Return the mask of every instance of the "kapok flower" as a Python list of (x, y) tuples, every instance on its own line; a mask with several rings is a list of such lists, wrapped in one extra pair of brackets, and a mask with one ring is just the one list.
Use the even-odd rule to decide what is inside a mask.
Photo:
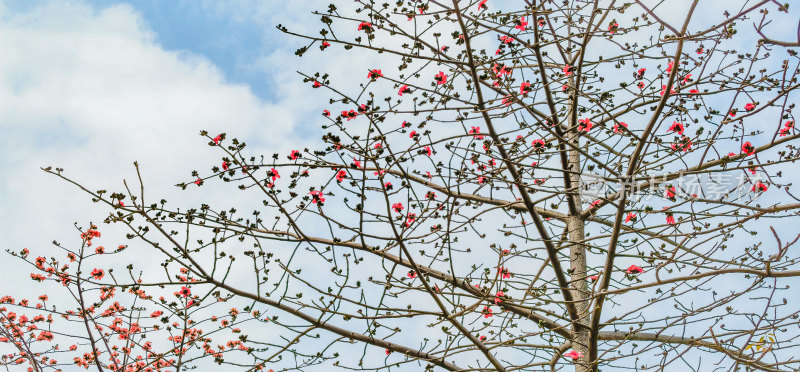
[(544, 151), (546, 144), (546, 142), (542, 139), (537, 139), (533, 140), (531, 145), (532, 145), (535, 151), (538, 152)]
[(411, 279), (413, 279), (417, 277), (417, 273), (413, 270), (411, 270), (407, 273), (407, 277)]
[(692, 143), (691, 139), (688, 137), (684, 136), (677, 142), (672, 144), (671, 147), (674, 151), (682, 151), (687, 152), (691, 149)]
[(618, 30), (619, 24), (616, 22), (612, 20), (609, 24), (608, 29), (609, 32), (613, 34), (614, 32)]
[(640, 267), (635, 265), (631, 265), (626, 271), (627, 274), (639, 274), (644, 272), (643, 268)]
[(323, 194), (321, 191), (313, 190), (312, 191), (308, 193), (312, 196), (312, 203), (316, 204), (319, 203), (324, 203), (325, 201), (325, 197), (324, 199)]
[(392, 208), (395, 212), (400, 213), (404, 208), (402, 204), (402, 203), (397, 202), (399, 203), (396, 203), (392, 204)]
[(668, 131), (674, 132), (680, 134), (678, 135), (683, 135), (685, 129), (683, 124), (678, 122), (673, 122), (673, 124), (669, 127)]
[(742, 153), (744, 153), (746, 155), (751, 155), (754, 153), (755, 149), (755, 147), (748, 141), (746, 141), (742, 146)]
[(486, 4), (488, 0), (481, 0), (478, 5), (478, 8), (479, 10), (484, 9), (488, 9), (488, 8)]
[(212, 140), (215, 144), (219, 145), (219, 144), (222, 139), (222, 134), (218, 134), (217, 136), (212, 139)]
[[(662, 85), (661, 92), (660, 91), (660, 96), (663, 96), (666, 91), (666, 85)], [(671, 87), (670, 90), (670, 94), (675, 94), (678, 92), (673, 88), (675, 87)]]
[(625, 222), (627, 223), (634, 222), (637, 220), (637, 216), (635, 213), (631, 212), (626, 216)]
[(700, 93), (699, 90), (695, 89), (690, 89), (689, 93), (692, 94), (696, 94)]
[(373, 81), (380, 77), (382, 77), (382, 71), (379, 69), (371, 69), (373, 70), (369, 70), (367, 77)]
[(198, 177), (194, 182), (195, 184), (199, 186), (201, 185), (203, 181)]
[(503, 279), (507, 279), (511, 277), (511, 275), (508, 269), (502, 266), (501, 266), (499, 267), (498, 268), (498, 273)]
[(322, 86), (322, 84), (317, 81), (314, 81), (312, 85), (313, 88), (318, 88)]
[(341, 116), (347, 119), (347, 121), (349, 121), (354, 118), (357, 117), (358, 113), (354, 110), (348, 110), (350, 111), (345, 110), (341, 112)]
[(520, 18), (520, 19), (515, 27), (515, 29), (522, 31), (524, 31), (525, 30), (528, 23), (525, 18), (524, 16)]
[(747, 111), (751, 111), (755, 109), (756, 105), (753, 103), (747, 103), (746, 105), (745, 103), (744, 109)]
[(437, 83), (437, 85), (441, 85), (446, 83), (447, 79), (447, 75), (445, 74), (441, 71), (439, 71), (434, 77), (434, 79)]
[(405, 93), (410, 93), (412, 92), (408, 85), (404, 85), (399, 89), (398, 94), (400, 96), (401, 96)]
[(668, 66), (666, 70), (667, 73), (671, 72), (674, 64), (674, 61), (670, 61), (668, 64)]
[(300, 157), (302, 157), (302, 155), (300, 151), (298, 150), (293, 150), (290, 152), (289, 159), (291, 160), (295, 160)]
[(578, 129), (581, 131), (589, 132), (593, 126), (593, 123), (587, 118), (583, 118), (585, 119), (579, 119)]
[(572, 74), (573, 68), (574, 67), (570, 67), (567, 63), (563, 68), (562, 71), (564, 72), (565, 76), (568, 76)]
[(227, 171), (229, 168), (228, 162), (227, 161), (223, 161), (221, 165), (221, 168), (225, 171)]
[(482, 311), (484, 318), (488, 318), (493, 316), (492, 311), (492, 309), (487, 306), (485, 306)]
[(676, 222), (674, 217), (672, 213), (667, 213), (666, 218), (666, 223), (672, 225), (674, 225)]
[(666, 188), (665, 194), (666, 195), (664, 196), (673, 201), (675, 201), (676, 194), (676, 190), (674, 186), (670, 185)]
[(409, 213), (407, 216), (405, 224), (406, 227), (410, 227), (411, 224), (415, 221), (417, 216), (413, 213)]
[(358, 31), (363, 31), (369, 34), (370, 32), (371, 34), (374, 30), (373, 25), (367, 22), (361, 22), (358, 27)]
[(502, 303), (503, 298), (505, 295), (506, 294), (502, 291), (497, 291), (494, 301), (496, 305), (497, 304)]
[(563, 354), (563, 356), (573, 359), (573, 361), (576, 361), (582, 357), (584, 356), (580, 353), (574, 350), (573, 350), (568, 353)]
[(480, 134), (480, 127), (475, 127), (473, 126), (469, 132), (469, 134), (474, 134), (474, 138), (478, 140), (483, 140), (484, 138), (484, 136)]
[(150, 316), (151, 318), (155, 318), (160, 317), (163, 313), (163, 312), (159, 310), (152, 312)]
[(628, 126), (627, 124), (623, 122), (619, 122), (619, 123), (614, 125), (613, 129), (614, 133), (622, 133), (622, 130), (619, 128), (623, 127), (627, 128)]
[(330, 111), (326, 109), (327, 110), (323, 110), (323, 116), (329, 117), (330, 115)]
[(337, 171), (336, 178), (337, 182), (342, 182), (346, 177), (347, 179), (347, 173), (344, 169)]
[(174, 294), (181, 296), (185, 298), (191, 296), (191, 292), (190, 288), (186, 287), (187, 286), (182, 286), (180, 290)]
[(521, 83), (520, 90), (520, 94), (525, 95), (526, 95), (532, 91), (531, 85), (530, 82), (526, 82), (528, 81)]
[(768, 188), (768, 186), (762, 182), (760, 181), (758, 181), (751, 189), (751, 191), (755, 191), (762, 192), (766, 191)]
[(275, 168), (271, 168), (267, 173), (267, 176), (271, 178), (272, 182), (273, 182), (278, 178), (280, 178), (280, 176), (278, 172)]
[(329, 42), (325, 41), (323, 41), (320, 47), (320, 49), (324, 51), (325, 49), (331, 45)]

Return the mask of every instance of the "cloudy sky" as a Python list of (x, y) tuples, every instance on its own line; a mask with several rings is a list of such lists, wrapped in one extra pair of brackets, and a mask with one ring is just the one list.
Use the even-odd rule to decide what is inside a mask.
[[(207, 171), (219, 158), (198, 134), (203, 129), (245, 139), (255, 154), (287, 151), (289, 143), (301, 147), (319, 127), (319, 105), (302, 82), (296, 70), (311, 71), (324, 62), (307, 58), (299, 59), (292, 54), (300, 42), (283, 37), (275, 28), (278, 22), (304, 32), (309, 9), (320, 6), (319, 2), (262, 2), (239, 0), (224, 7), (213, 1), (108, 1), (104, 0), (0, 1), (0, 130), (0, 197), (3, 250), (46, 251), (53, 240), (65, 241), (75, 236), (73, 224), (101, 220), (105, 210), (95, 207), (78, 189), (39, 170), (44, 166), (62, 167), (72, 177), (91, 188), (121, 190), (123, 179), (135, 180), (133, 161), (140, 162), (145, 183), (153, 193), (191, 200), (210, 197), (211, 188), (181, 193), (172, 185), (189, 180), (191, 170)], [(0, 292), (19, 294), (26, 289), (4, 285), (28, 270), (5, 264), (0, 273)], [(337, 66), (326, 63), (326, 68), (335, 70)]]

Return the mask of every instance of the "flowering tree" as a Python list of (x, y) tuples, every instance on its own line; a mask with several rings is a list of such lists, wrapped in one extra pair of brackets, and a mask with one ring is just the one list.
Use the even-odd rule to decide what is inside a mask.
[[(684, 3), (592, 1), (528, 1), (514, 9), (501, 9), (501, 1), (399, 1), (395, 3), (347, 2), (318, 13), (323, 28), (318, 35), (303, 35), (279, 24), (278, 29), (306, 43), (295, 54), (330, 58), (375, 57), (352, 62), (373, 63), (339, 82), (323, 71), (301, 75), (307, 87), (330, 97), (330, 107), (323, 108), (323, 143), (316, 149), (296, 149), (264, 159), (248, 153), (243, 141), (221, 134), (201, 132), (221, 160), (178, 186), (187, 189), (227, 183), (240, 190), (253, 210), (249, 217), (212, 199), (195, 208), (182, 210), (146, 195), (140, 179), (117, 192), (95, 191), (54, 168), (43, 169), (81, 188), (110, 212), (104, 223), (128, 228), (127, 236), (101, 236), (102, 224), (80, 227), (80, 238), (56, 244), (57, 252), (11, 251), (32, 266), (31, 278), (67, 295), (73, 303), (49, 304), (47, 294), (35, 300), (2, 297), (0, 340), (8, 347), (1, 362), (38, 371), (81, 367), (105, 371), (182, 370), (216, 361), (228, 370), (308, 370), (313, 369), (500, 371), (655, 369), (670, 368), (784, 371), (800, 369), (798, 306), (785, 295), (800, 273), (793, 229), (800, 204), (790, 188), (794, 174), (788, 167), (799, 157), (793, 113), (800, 62), (790, 43), (770, 39), (768, 24), (788, 12), (788, 6), (770, 0), (752, 1), (719, 15), (696, 0)], [(127, 256), (160, 257), (159, 268), (123, 266)]]

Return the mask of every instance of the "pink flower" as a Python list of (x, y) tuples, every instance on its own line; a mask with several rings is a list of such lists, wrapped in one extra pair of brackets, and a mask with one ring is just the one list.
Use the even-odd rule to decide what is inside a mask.
[(601, 202), (600, 200), (594, 200), (590, 205), (590, 207), (594, 208), (598, 207)]
[(753, 103), (747, 103), (746, 105), (745, 103), (744, 109), (747, 111), (751, 111), (755, 109), (756, 105)]
[(434, 79), (437, 83), (439, 85), (445, 84), (447, 80), (447, 75), (445, 75), (442, 71), (438, 71), (440, 72), (434, 76)]
[(567, 63), (563, 68), (562, 70), (566, 76), (568, 76), (572, 74), (572, 69)]
[(666, 70), (667, 73), (671, 72), (673, 67), (674, 61), (670, 61), (668, 64), (668, 66)]
[(293, 150), (290, 152), (289, 159), (291, 160), (295, 160), (300, 157), (302, 156), (299, 150)]
[(639, 274), (644, 272), (643, 268), (640, 267), (635, 265), (631, 265), (626, 271), (627, 274)]
[(410, 227), (410, 226), (416, 219), (416, 214), (412, 213), (409, 213), (407, 216), (405, 224), (406, 227)]
[(584, 356), (580, 353), (574, 350), (573, 350), (570, 352), (563, 355), (572, 359), (574, 360), (572, 361), (576, 361), (582, 357)]
[(272, 182), (273, 182), (278, 178), (280, 178), (280, 176), (278, 172), (275, 168), (269, 168), (271, 169), (267, 172), (267, 176), (271, 178)]
[(484, 318), (488, 318), (493, 316), (492, 311), (492, 309), (487, 306), (486, 305), (482, 311), (483, 316), (484, 314)]
[(593, 282), (596, 281), (599, 277), (598, 275), (593, 275), (588, 278)]
[(494, 302), (497, 304), (502, 303), (502, 297), (506, 296), (505, 295), (503, 291), (497, 291)]
[(546, 145), (546, 142), (542, 139), (535, 139), (537, 140), (533, 140), (531, 145), (532, 145), (535, 151), (539, 152), (543, 151)]
[(395, 212), (400, 213), (403, 209), (404, 208), (402, 204), (403, 203), (394, 203), (392, 206), (392, 208)]

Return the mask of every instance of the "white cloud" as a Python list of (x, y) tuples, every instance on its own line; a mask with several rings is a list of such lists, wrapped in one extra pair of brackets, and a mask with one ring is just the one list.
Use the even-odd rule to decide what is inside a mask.
[[(99, 10), (80, 3), (55, 1), (23, 13), (10, 13), (0, 4), (0, 106), (0, 171), (4, 175), (0, 180), (0, 224), (3, 228), (4, 249), (17, 250), (26, 247), (44, 251), (51, 240), (73, 238), (72, 222), (98, 221), (103, 215), (103, 208), (94, 208), (86, 196), (74, 187), (42, 172), (38, 167), (49, 165), (66, 168), (67, 174), (92, 187), (121, 190), (123, 178), (135, 180), (132, 162), (136, 159), (142, 167), (146, 184), (152, 187), (150, 196), (179, 195), (184, 198), (210, 198), (214, 188), (198, 188), (179, 194), (172, 185), (187, 179), (192, 168), (205, 172), (220, 160), (221, 154), (209, 148), (198, 134), (201, 129), (257, 140), (258, 153), (286, 151), (289, 145), (305, 142), (291, 135), (296, 127), (296, 117), (311, 109), (297, 98), (303, 93), (293, 89), (278, 102), (264, 102), (253, 94), (247, 86), (228, 83), (218, 68), (201, 56), (185, 51), (165, 51), (135, 9), (127, 5), (118, 5)], [(19, 278), (19, 269), (7, 270), (5, 264), (0, 283)], [(3, 287), (0, 291), (22, 290)]]

